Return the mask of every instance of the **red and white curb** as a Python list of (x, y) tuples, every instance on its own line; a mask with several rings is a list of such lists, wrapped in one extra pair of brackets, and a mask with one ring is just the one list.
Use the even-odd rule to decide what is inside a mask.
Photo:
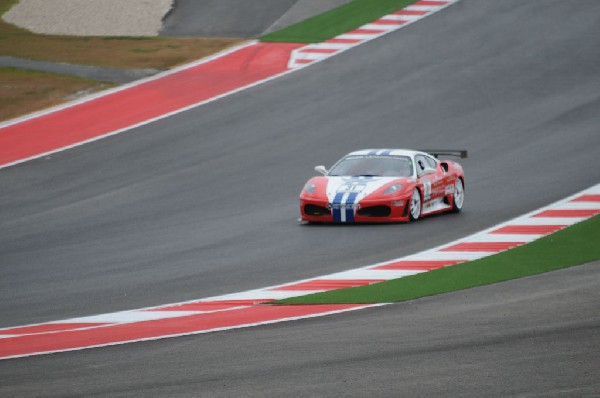
[(409, 25), (423, 18), (433, 14), (461, 0), (422, 0), (393, 13), (389, 14), (349, 32), (337, 36), (324, 42), (311, 44), (292, 51), (288, 66), (290, 68), (295, 68), (307, 65), (322, 60), (379, 37)]
[(226, 330), (327, 315), (386, 304), (366, 305), (359, 304), (337, 305), (308, 305), (274, 306), (267, 304), (273, 300), (299, 296), (349, 287), (361, 286), (398, 278), (474, 260), (501, 252), (530, 242), (596, 215), (600, 213), (600, 183), (592, 187), (558, 202), (459, 240), (412, 255), (333, 274), (254, 290), (148, 308), (81, 317), (45, 323), (0, 329), (0, 359), (4, 359), (67, 351)]

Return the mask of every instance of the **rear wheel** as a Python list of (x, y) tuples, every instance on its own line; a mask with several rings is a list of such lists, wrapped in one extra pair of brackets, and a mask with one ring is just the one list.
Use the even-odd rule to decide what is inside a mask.
[(455, 183), (453, 199), (453, 212), (457, 213), (461, 211), (463, 207), (464, 201), (464, 186), (462, 180), (458, 177)]
[(421, 212), (422, 208), (421, 203), (421, 197), (419, 192), (416, 188), (413, 192), (410, 202), (410, 206), (409, 210), (410, 214), (410, 220), (413, 221), (417, 221), (421, 216)]

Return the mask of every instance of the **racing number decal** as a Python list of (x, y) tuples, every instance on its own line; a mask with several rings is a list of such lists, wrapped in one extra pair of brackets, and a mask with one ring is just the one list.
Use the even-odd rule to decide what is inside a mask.
[(423, 188), (424, 192), (423, 195), (424, 197), (424, 201), (428, 201), (431, 197), (431, 191), (432, 185), (430, 180), (428, 179), (424, 179), (423, 182)]

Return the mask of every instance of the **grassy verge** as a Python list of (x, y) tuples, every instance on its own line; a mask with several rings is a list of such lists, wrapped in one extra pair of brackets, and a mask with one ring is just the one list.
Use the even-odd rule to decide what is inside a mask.
[(329, 11), (283, 29), (264, 36), (259, 40), (269, 42), (285, 42), (314, 43), (323, 41), (357, 28), (363, 25), (415, 2), (417, 0), (355, 0), (342, 6)]
[(0, 120), (6, 120), (44, 108), (59, 104), (67, 100), (75, 99), (80, 96), (109, 88), (114, 85), (75, 77), (0, 67)]
[(318, 304), (341, 303), (372, 303), (397, 302), (489, 284), (560, 269), (591, 262), (600, 259), (600, 215), (523, 246), (479, 260), (372, 285), (321, 293), (277, 301), (276, 304)]

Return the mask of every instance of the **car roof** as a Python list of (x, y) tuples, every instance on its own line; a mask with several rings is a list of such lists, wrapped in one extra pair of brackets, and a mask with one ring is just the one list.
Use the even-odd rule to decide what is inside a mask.
[(432, 156), (424, 152), (420, 151), (405, 149), (363, 149), (361, 150), (353, 151), (345, 156), (363, 156), (367, 155), (376, 156), (390, 156), (388, 155), (397, 156), (408, 156), (413, 157), (416, 155), (423, 155)]

